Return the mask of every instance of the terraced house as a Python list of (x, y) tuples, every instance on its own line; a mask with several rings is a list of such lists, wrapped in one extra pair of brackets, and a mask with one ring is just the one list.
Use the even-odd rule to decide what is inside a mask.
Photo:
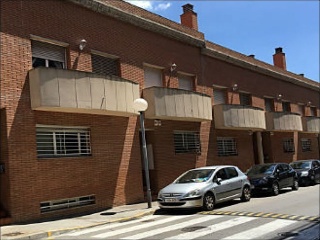
[(289, 162), (300, 159), (319, 158), (319, 83), (286, 70), (285, 52), (278, 47), (273, 55), (274, 66), (210, 42), (198, 29), (197, 16), (191, 4), (182, 5), (181, 23), (174, 22), (123, 1), (91, 0), (40, 1), (34, 0), (3, 0), (1, 4), (1, 171), (1, 223), (31, 221), (97, 211), (113, 206), (145, 201), (145, 186), (141, 153), (139, 114), (133, 107), (133, 100), (142, 97), (147, 101), (149, 106), (145, 113), (146, 136), (150, 173), (151, 190), (153, 195), (162, 187), (189, 168), (217, 164), (234, 164), (244, 171), (255, 163), (270, 162)]

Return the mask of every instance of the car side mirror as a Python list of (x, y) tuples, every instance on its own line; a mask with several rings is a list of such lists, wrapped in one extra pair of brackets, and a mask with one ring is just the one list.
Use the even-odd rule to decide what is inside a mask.
[(222, 178), (217, 178), (215, 182), (220, 185), (222, 180)]

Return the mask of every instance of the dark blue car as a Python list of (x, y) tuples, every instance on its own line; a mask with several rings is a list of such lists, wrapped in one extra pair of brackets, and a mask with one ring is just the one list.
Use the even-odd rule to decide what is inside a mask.
[(311, 160), (300, 160), (290, 163), (290, 166), (298, 173), (299, 179), (299, 184), (302, 185), (306, 186), (314, 184), (320, 183), (320, 164), (319, 160), (313, 159), (309, 159)]

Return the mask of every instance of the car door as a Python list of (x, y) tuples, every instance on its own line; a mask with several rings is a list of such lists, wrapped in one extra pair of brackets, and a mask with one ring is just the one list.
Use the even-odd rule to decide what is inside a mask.
[(286, 180), (287, 177), (280, 163), (279, 165), (277, 165), (275, 170), (276, 174), (276, 178), (279, 184), (279, 187), (280, 189), (286, 186), (286, 182), (287, 178)]
[(241, 196), (242, 192), (242, 180), (238, 173), (238, 171), (233, 167), (228, 167), (227, 166), (226, 171), (228, 175), (229, 192), (226, 194), (226, 198), (235, 198)]
[(287, 164), (281, 164), (283, 171), (284, 183), (284, 187), (293, 186), (294, 175), (294, 171), (291, 171), (291, 169), (289, 165)]
[(230, 191), (229, 187), (228, 176), (225, 170), (225, 168), (221, 168), (223, 169), (218, 170), (213, 178), (213, 182), (215, 182), (216, 183), (214, 188), (213, 189), (217, 201), (222, 201), (228, 196), (228, 192)]
[(320, 163), (317, 161), (312, 161), (312, 168), (314, 172), (315, 181), (319, 182), (320, 180)]

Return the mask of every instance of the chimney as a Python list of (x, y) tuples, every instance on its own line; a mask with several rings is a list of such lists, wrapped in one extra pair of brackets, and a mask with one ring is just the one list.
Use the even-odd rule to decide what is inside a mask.
[(274, 66), (276, 66), (285, 70), (286, 70), (286, 64), (285, 53), (282, 52), (282, 49), (283, 48), (279, 47), (275, 49), (275, 55), (274, 53), (273, 58)]
[(180, 14), (181, 24), (183, 25), (190, 28), (198, 31), (197, 12), (196, 14), (193, 10), (193, 5), (189, 4), (186, 4), (182, 6), (183, 10), (183, 14), (181, 16)]
[(253, 58), (255, 58), (255, 55), (254, 54), (250, 54), (249, 56), (248, 54), (248, 57)]

